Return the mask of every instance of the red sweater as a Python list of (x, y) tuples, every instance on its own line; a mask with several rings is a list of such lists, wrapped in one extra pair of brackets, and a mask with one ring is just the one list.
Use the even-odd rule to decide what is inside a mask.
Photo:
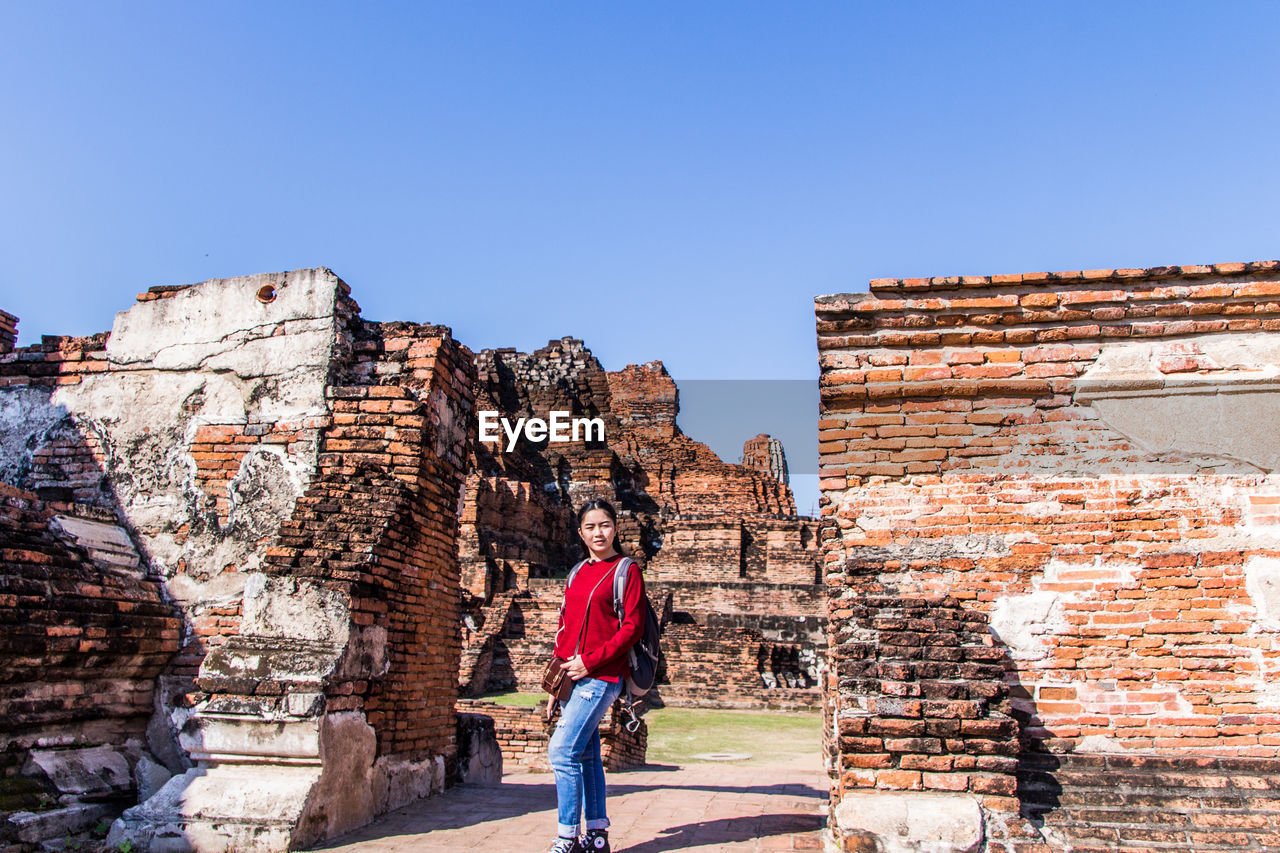
[[(626, 653), (643, 634), (643, 607), (644, 585), (639, 566), (634, 563), (628, 571), (626, 587), (623, 594), (624, 617), (620, 622), (615, 613), (613, 595), (614, 571), (622, 555), (617, 555), (606, 560), (589, 561), (583, 565), (566, 591), (555, 643), (555, 655), (567, 660), (580, 652), (589, 676), (615, 682), (630, 671)], [(584, 618), (589, 613), (580, 650), (576, 649)]]

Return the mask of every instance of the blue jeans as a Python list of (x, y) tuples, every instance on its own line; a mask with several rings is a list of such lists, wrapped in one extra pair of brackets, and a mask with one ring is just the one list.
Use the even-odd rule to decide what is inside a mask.
[(610, 682), (586, 676), (576, 683), (568, 700), (562, 704), (561, 716), (549, 743), (548, 754), (556, 782), (558, 811), (558, 834), (562, 837), (575, 837), (578, 832), (580, 814), (585, 813), (586, 829), (603, 829), (609, 826), (605, 804), (605, 782), (598, 726), (610, 707), (622, 692), (622, 682)]

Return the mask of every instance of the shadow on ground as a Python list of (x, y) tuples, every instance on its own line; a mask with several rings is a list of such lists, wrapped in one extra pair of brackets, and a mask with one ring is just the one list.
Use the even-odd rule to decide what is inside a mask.
[[(460, 785), (442, 794), (383, 816), (375, 822), (311, 850), (327, 850), (380, 839), (460, 829), (488, 822), (505, 820), (545, 811), (554, 811), (557, 799), (552, 775), (546, 774), (546, 781), (493, 785)], [(818, 831), (824, 827), (823, 815), (788, 812), (732, 816), (674, 826), (660, 831), (660, 837), (626, 847), (627, 853), (659, 853), (693, 846), (743, 841), (769, 836)], [(736, 795), (762, 795), (813, 798), (815, 803), (825, 801), (828, 791), (803, 783), (766, 784), (742, 786), (707, 784), (678, 785), (626, 784), (625, 773), (610, 774), (609, 799), (654, 792), (692, 791)], [(683, 768), (667, 765), (647, 765), (638, 771), (675, 771)]]
[(790, 813), (724, 818), (672, 827), (659, 838), (637, 844), (627, 845), (624, 853), (657, 853), (707, 845), (739, 842), (766, 837), (818, 831), (825, 827), (825, 818), (821, 815), (810, 815)]

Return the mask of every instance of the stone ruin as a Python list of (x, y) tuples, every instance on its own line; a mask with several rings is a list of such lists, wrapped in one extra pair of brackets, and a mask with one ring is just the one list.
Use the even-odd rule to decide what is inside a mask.
[(471, 355), (442, 327), (363, 321), (344, 283), (325, 269), (153, 289), (117, 317), (109, 335), (56, 338), (14, 352), (11, 331), (0, 359), (0, 459), (6, 540), (0, 554), (4, 719), (5, 843), (30, 843), (74, 832), (132, 802), (108, 840), (156, 850), (279, 850), (302, 846), (365, 823), (373, 816), (443, 788), (456, 760), (455, 674), (460, 647), (457, 628), (456, 511), (474, 377)]
[[(669, 621), (666, 700), (814, 704), (822, 633), (816, 521), (795, 517), (781, 447), (763, 436), (749, 465), (729, 465), (678, 431), (676, 387), (659, 362), (607, 374), (578, 340), (566, 339), (528, 356), (505, 350), (472, 353), (441, 326), (363, 320), (347, 286), (329, 270), (315, 269), (150, 289), (103, 334), (15, 348), (17, 319), (0, 311), (0, 718), (0, 851), (23, 851), (112, 822), (108, 843), (155, 850), (287, 850), (323, 841), (459, 780), (500, 776), (502, 757), (524, 761), (512, 745), (530, 721), (458, 695), (529, 684), (548, 614), (554, 619), (555, 576), (572, 558), (571, 505), (589, 495), (610, 497), (624, 510), (623, 539), (644, 565)], [(477, 441), (477, 410), (528, 414), (560, 407), (605, 418), (606, 441), (506, 448)], [(643, 762), (644, 739), (622, 734), (615, 718), (604, 733), (611, 767)], [(698, 696), (708, 666), (722, 689)]]
[(816, 521), (796, 516), (781, 443), (764, 435), (747, 441), (744, 465), (724, 463), (706, 446), (683, 434), (676, 422), (680, 402), (677, 387), (660, 362), (606, 372), (580, 340), (565, 338), (531, 354), (500, 350), (477, 353), (476, 410), (496, 411), (511, 421), (561, 411), (604, 421), (604, 441), (520, 443), (509, 453), (503, 444), (473, 442), (465, 487), (459, 548), (466, 620), (461, 682), (465, 696), (505, 689), (536, 690), (555, 632), (564, 573), (582, 554), (575, 533), (574, 508), (593, 497), (607, 497), (620, 512), (619, 529), (624, 548), (643, 566), (650, 596), (664, 617), (664, 664), (654, 702), (729, 707), (818, 707), (820, 694), (817, 668), (824, 639)]
[[(747, 442), (742, 465), (728, 465), (678, 431), (676, 386), (657, 362), (607, 373), (574, 338), (532, 353), (469, 351), (440, 326), (363, 321), (343, 282), (323, 269), (150, 290), (104, 334), (15, 349), (15, 318), (0, 312), (0, 682), (2, 849), (23, 850), (117, 816), (109, 840), (160, 850), (278, 850), (310, 845), (473, 774), (493, 772), (525, 722), (463, 697), (527, 683), (554, 612), (556, 574), (573, 558), (570, 507), (587, 496), (611, 496), (623, 510), (622, 531), (667, 619), (664, 701), (781, 708), (822, 700), (831, 780), (831, 841), (847, 851), (1267, 850), (1279, 846), (1280, 661), (1280, 486), (1276, 483), (1280, 308), (1280, 262), (872, 282), (871, 293), (818, 298), (822, 521), (795, 517), (782, 450), (764, 436)], [(474, 440), (477, 410), (528, 416), (555, 408), (604, 419), (607, 438), (593, 444), (492, 446)], [(615, 740), (610, 761), (635, 762), (637, 743)]]
[(818, 297), (816, 307), (821, 373), (820, 467), (829, 647), (825, 701), (833, 835), (845, 851), (1039, 851), (1260, 850), (1280, 847), (1280, 479), (1280, 436), (1280, 262), (1015, 275), (872, 281), (870, 293)]

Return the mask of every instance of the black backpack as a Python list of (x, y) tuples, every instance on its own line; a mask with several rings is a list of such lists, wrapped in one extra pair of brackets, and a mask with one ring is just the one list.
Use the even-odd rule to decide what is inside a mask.
[[(627, 654), (631, 672), (626, 678), (626, 690), (630, 699), (628, 706), (634, 705), (638, 700), (651, 690), (656, 681), (660, 650), (661, 623), (646, 593), (642, 598), (643, 616), (643, 633)], [(613, 596), (615, 612), (620, 623), (624, 617), (623, 597), (630, 569), (635, 565), (631, 558), (623, 556), (614, 570)], [(567, 577), (566, 588), (587, 561), (583, 560), (574, 566)]]

